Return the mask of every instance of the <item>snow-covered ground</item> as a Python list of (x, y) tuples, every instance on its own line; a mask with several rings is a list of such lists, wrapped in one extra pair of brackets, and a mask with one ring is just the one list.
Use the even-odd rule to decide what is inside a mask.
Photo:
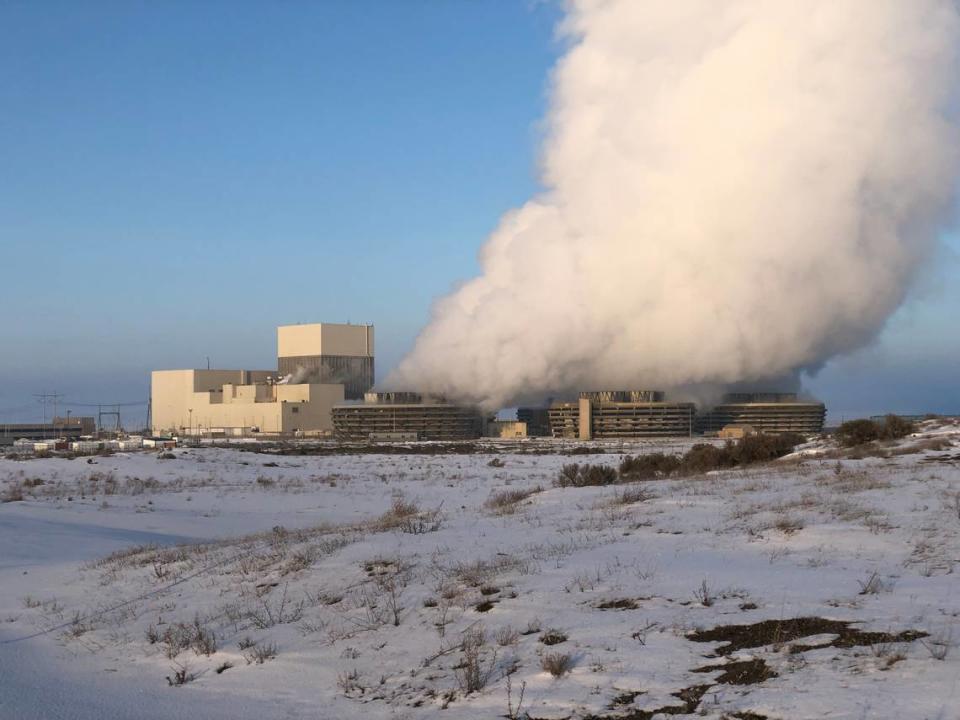
[(622, 453), (685, 449), (685, 442), (592, 447), (598, 454), (560, 455), (550, 443), (492, 443), (476, 454), (271, 455), (216, 448), (177, 450), (175, 460), (148, 453), (82, 459), (0, 460), (0, 497), (25, 499), (0, 504), (0, 718), (496, 718), (642, 718), (684, 714), (720, 718), (960, 718), (960, 582), (953, 570), (960, 557), (960, 427), (926, 425), (923, 434), (883, 448), (882, 457), (838, 458), (825, 441), (773, 465), (680, 479), (583, 488), (553, 486), (564, 463), (619, 464)]

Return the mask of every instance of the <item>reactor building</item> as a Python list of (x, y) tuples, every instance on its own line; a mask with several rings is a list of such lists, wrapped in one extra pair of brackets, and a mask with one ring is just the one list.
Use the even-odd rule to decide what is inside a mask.
[(374, 329), (372, 325), (318, 323), (277, 327), (278, 369), (272, 370), (183, 369), (154, 371), (151, 376), (151, 430), (156, 434), (169, 433), (214, 436), (240, 436), (256, 433), (287, 435), (298, 434), (327, 434), (333, 431), (332, 407), (348, 398), (362, 398), (374, 383)]

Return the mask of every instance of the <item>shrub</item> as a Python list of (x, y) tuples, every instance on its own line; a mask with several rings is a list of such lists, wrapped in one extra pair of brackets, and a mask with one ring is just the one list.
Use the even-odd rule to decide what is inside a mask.
[(484, 507), (498, 514), (510, 514), (514, 512), (517, 505), (537, 493), (542, 491), (541, 486), (537, 486), (528, 490), (514, 489), (510, 489), (497, 492), (490, 496), (484, 503)]
[(410, 534), (422, 534), (439, 530), (441, 526), (442, 521), (439, 509), (422, 511), (416, 502), (408, 501), (401, 498), (395, 498), (390, 509), (374, 521), (374, 529), (378, 531), (400, 530), (402, 532)]
[(191, 646), (193, 638), (193, 634), (191, 626), (183, 623), (175, 623), (166, 628), (161, 638), (166, 647), (165, 651), (168, 658), (173, 659), (182, 651)]
[(704, 443), (695, 445), (686, 452), (680, 463), (680, 469), (683, 474), (700, 474), (719, 469), (734, 467), (736, 463), (732, 457), (730, 449), (733, 443), (728, 443), (723, 447), (718, 447), (714, 445)]
[(155, 625), (151, 624), (146, 631), (146, 638), (149, 644), (155, 644), (161, 640), (161, 636)]
[(873, 571), (865, 580), (857, 580), (861, 590), (857, 593), (861, 595), (878, 594), (884, 592), (890, 592), (893, 588), (893, 583), (890, 581), (884, 581), (877, 571)]
[(914, 432), (916, 428), (914, 423), (896, 415), (888, 414), (882, 423), (880, 430), (880, 438), (886, 440), (891, 440), (900, 439)]
[(677, 456), (658, 452), (635, 457), (627, 456), (620, 462), (619, 473), (622, 480), (645, 480), (670, 475), (680, 467), (680, 460)]
[(541, 667), (544, 671), (548, 672), (555, 678), (559, 678), (568, 673), (574, 666), (572, 655), (568, 653), (547, 653), (541, 659)]
[(617, 472), (615, 468), (604, 465), (579, 464), (578, 463), (564, 465), (555, 483), (558, 487), (577, 487), (610, 485), (617, 482)]
[(836, 439), (843, 447), (851, 447), (878, 440), (894, 440), (903, 438), (915, 431), (915, 424), (897, 415), (890, 414), (880, 421), (865, 419), (854, 420), (843, 423), (835, 432)]
[(244, 654), (248, 664), (262, 664), (271, 659), (275, 658), (277, 654), (277, 646), (273, 643), (269, 643), (263, 645), (255, 644), (247, 649)]
[(640, 487), (625, 488), (625, 489), (615, 497), (614, 502), (620, 505), (627, 505), (646, 501), (656, 497)]
[(468, 695), (484, 688), (492, 675), (496, 665), (496, 651), (492, 652), (487, 666), (483, 664), (482, 657), (487, 642), (485, 629), (481, 626), (475, 626), (464, 633), (461, 646), (462, 652), (461, 659), (454, 671), (460, 689)]
[(804, 442), (804, 438), (800, 435), (793, 433), (783, 433), (778, 435), (764, 434), (750, 435), (739, 439), (737, 443), (728, 443), (725, 449), (735, 465), (746, 465), (761, 462), (769, 462), (790, 453), (794, 447)]
[(498, 645), (503, 646), (510, 646), (514, 645), (518, 642), (520, 633), (510, 625), (507, 625), (497, 630), (495, 634), (495, 638)]
[(0, 497), (0, 502), (6, 503), (13, 502), (23, 501), (24, 497), (21, 484), (17, 482), (10, 485)]
[(700, 586), (694, 590), (694, 597), (699, 603), (705, 607), (710, 607), (715, 604), (716, 597), (714, 593), (707, 583), (706, 579), (703, 579)]
[(545, 645), (550, 646), (562, 643), (566, 641), (569, 637), (563, 632), (556, 629), (548, 629), (543, 633), (539, 639), (539, 641)]
[(880, 429), (877, 423), (868, 419), (859, 419), (846, 422), (840, 425), (836, 431), (835, 436), (839, 443), (846, 447), (850, 447), (879, 439), (880, 433)]
[(217, 639), (215, 633), (204, 626), (198, 617), (194, 619), (193, 632), (193, 637), (191, 643), (191, 647), (197, 655), (204, 655), (209, 656), (215, 653), (218, 648)]
[(196, 677), (195, 673), (190, 672), (189, 667), (187, 663), (175, 663), (171, 669), (173, 674), (165, 677), (170, 687), (180, 686), (193, 681)]

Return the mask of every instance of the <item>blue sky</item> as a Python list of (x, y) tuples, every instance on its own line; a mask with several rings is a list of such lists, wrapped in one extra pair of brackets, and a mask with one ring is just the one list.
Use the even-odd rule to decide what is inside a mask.
[[(380, 377), (403, 355), (428, 317), (431, 300), (477, 272), (476, 252), (503, 212), (520, 204), (538, 188), (536, 160), (550, 68), (562, 49), (554, 37), (557, 4), (531, 1), (451, 0), (284, 2), (58, 2), (0, 4), (0, 302), (4, 308), (0, 360), (0, 421), (40, 418), (32, 393), (57, 390), (74, 402), (126, 402), (147, 398), (150, 368), (204, 366), (273, 367), (275, 325), (303, 321), (375, 322)], [(876, 346), (830, 365), (810, 383), (837, 415), (890, 411), (960, 411), (957, 317), (960, 241), (951, 238), (918, 295), (896, 316)]]

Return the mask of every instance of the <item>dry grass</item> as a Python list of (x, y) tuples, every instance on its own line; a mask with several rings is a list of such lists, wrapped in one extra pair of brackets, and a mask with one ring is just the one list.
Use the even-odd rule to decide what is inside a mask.
[(414, 502), (405, 500), (399, 497), (394, 499), (391, 508), (372, 523), (372, 530), (379, 532), (397, 530), (410, 534), (420, 534), (436, 531), (440, 529), (442, 522), (439, 509), (431, 510), (423, 510)]
[(20, 482), (13, 482), (5, 489), (2, 495), (0, 495), (0, 503), (6, 503), (22, 501), (24, 500), (23, 487)]
[(484, 508), (498, 515), (504, 515), (513, 514), (516, 510), (519, 504), (525, 501), (536, 494), (542, 492), (543, 488), (539, 486), (525, 490), (519, 489), (510, 489), (497, 492), (491, 495), (484, 503)]
[(574, 666), (573, 656), (569, 653), (545, 653), (541, 659), (541, 668), (555, 678), (561, 678), (572, 670)]
[(803, 529), (805, 525), (804, 521), (798, 517), (784, 513), (778, 516), (774, 524), (776, 529), (785, 534), (790, 535)]
[(875, 571), (863, 580), (857, 580), (860, 587), (859, 595), (877, 594), (885, 592), (891, 592), (893, 588), (893, 582), (884, 579)]
[(613, 497), (613, 505), (629, 505), (647, 501), (655, 498), (655, 495), (642, 487), (638, 486), (634, 487), (625, 487)]
[[(487, 643), (486, 632), (482, 625), (476, 625), (465, 631), (462, 637), (461, 648), (462, 653), (460, 661), (454, 668), (454, 673), (461, 691), (468, 695), (481, 690), (488, 684), (496, 666), (496, 649), (487, 654)], [(484, 661), (484, 654), (489, 655), (488, 660)]]
[(545, 645), (550, 646), (562, 643), (568, 640), (568, 635), (562, 631), (555, 629), (548, 629), (539, 637), (539, 642)]
[(847, 494), (879, 489), (887, 489), (891, 487), (891, 482), (867, 471), (853, 471), (845, 469), (838, 465), (831, 475), (824, 475), (816, 480), (816, 484), (821, 487), (828, 488), (842, 494)]
[(497, 643), (497, 644), (503, 647), (516, 645), (519, 640), (520, 635), (519, 631), (509, 625), (497, 629), (494, 637)]
[(255, 643), (244, 650), (244, 656), (248, 664), (262, 664), (271, 659), (276, 657), (278, 650), (275, 643), (267, 643), (263, 644)]

